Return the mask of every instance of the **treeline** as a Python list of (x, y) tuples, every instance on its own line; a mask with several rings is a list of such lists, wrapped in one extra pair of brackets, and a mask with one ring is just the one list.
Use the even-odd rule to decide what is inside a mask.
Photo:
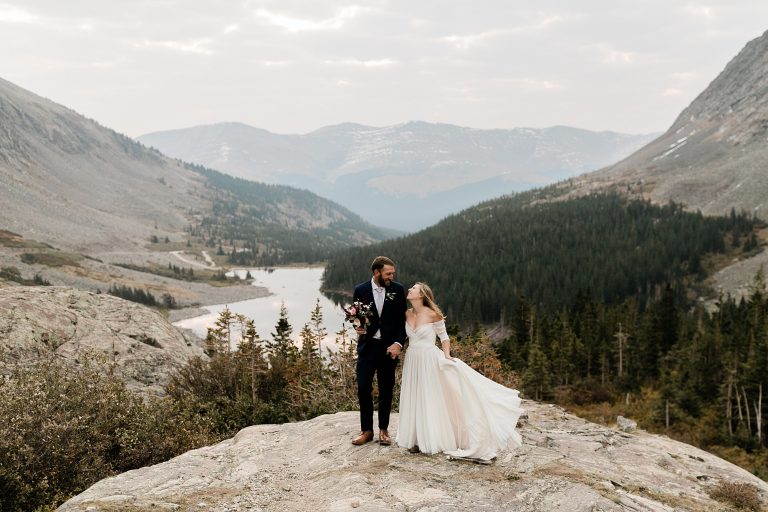
[(658, 206), (645, 201), (628, 200), (617, 195), (595, 195), (564, 201), (531, 204), (522, 196), (489, 201), (447, 218), (436, 225), (413, 235), (372, 245), (341, 250), (330, 260), (323, 277), (324, 288), (332, 291), (349, 290), (363, 279), (372, 259), (380, 253), (396, 260), (399, 280), (409, 284), (414, 281), (426, 281), (432, 286), (449, 318), (462, 324), (506, 321), (522, 295), (539, 308), (550, 310), (572, 306), (580, 293), (598, 302), (613, 303), (632, 297), (642, 305), (653, 298), (659, 285), (683, 280), (694, 281), (707, 275), (707, 256), (736, 250), (740, 252), (756, 250), (757, 242), (754, 232), (760, 222), (744, 214), (733, 212), (729, 216), (709, 217), (685, 211), (677, 204)]
[(114, 263), (114, 265), (131, 270), (163, 276), (181, 280), (192, 281), (204, 281), (205, 279), (204, 275), (200, 276), (196, 275), (192, 267), (180, 267), (169, 262), (167, 268), (162, 267), (144, 266), (127, 263)]
[(125, 285), (119, 285), (112, 283), (106, 293), (114, 296), (153, 307), (163, 307), (168, 309), (172, 309), (177, 307), (176, 299), (170, 293), (164, 293), (159, 300), (149, 291), (134, 287), (130, 287)]
[(572, 307), (542, 314), (525, 297), (519, 300), (509, 319), (512, 334), (498, 345), (499, 357), (523, 377), (523, 388), (529, 398), (556, 401), (567, 405), (584, 406), (586, 414), (594, 404), (613, 404), (613, 416), (603, 420), (614, 421), (616, 413), (634, 416), (643, 428), (664, 432), (701, 447), (712, 450), (748, 468), (762, 478), (768, 477), (768, 453), (766, 449), (766, 413), (764, 399), (768, 393), (768, 294), (765, 287), (765, 275), (761, 270), (755, 278), (750, 296), (742, 300), (722, 299), (711, 313), (702, 305), (690, 308), (683, 289), (665, 285), (658, 289), (658, 297), (644, 308), (633, 299), (610, 305), (581, 296)]
[[(270, 185), (237, 178), (194, 164), (185, 164), (188, 168), (205, 176), (209, 185), (212, 208), (210, 213), (204, 215), (197, 224), (188, 228), (188, 233), (210, 247), (219, 247), (221, 252), (229, 255), (228, 261), (234, 265), (251, 266), (275, 265), (295, 262), (312, 263), (326, 260), (335, 250), (357, 244), (366, 239), (383, 239), (391, 235), (390, 231), (370, 225), (358, 216), (338, 205), (308, 191), (280, 185)], [(315, 224), (318, 218), (335, 218), (327, 228), (318, 229)], [(222, 244), (227, 244), (227, 250), (223, 250)], [(308, 213), (298, 214), (302, 209)]]

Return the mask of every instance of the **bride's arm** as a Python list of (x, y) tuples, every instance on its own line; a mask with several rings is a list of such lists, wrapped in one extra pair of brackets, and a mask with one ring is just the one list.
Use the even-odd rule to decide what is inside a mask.
[(437, 335), (441, 342), (442, 350), (444, 354), (447, 359), (453, 360), (450, 354), (450, 339), (447, 333), (447, 330), (444, 319), (439, 321), (434, 324), (434, 328)]

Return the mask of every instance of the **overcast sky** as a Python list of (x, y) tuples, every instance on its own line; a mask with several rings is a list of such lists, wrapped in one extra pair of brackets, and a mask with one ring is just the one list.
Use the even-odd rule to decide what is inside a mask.
[(672, 0), (538, 1), (492, 0), (407, 0), (351, 1), (293, 0), (214, 1), (198, 0), (66, 1), (0, 0), (0, 77), (60, 103), (127, 135), (226, 121), (238, 121), (279, 133), (305, 133), (323, 126), (349, 121), (380, 127), (416, 119), (480, 128), (541, 127), (559, 125), (634, 133), (663, 131), (746, 43), (768, 29), (768, 2), (761, 0), (682, 1)]

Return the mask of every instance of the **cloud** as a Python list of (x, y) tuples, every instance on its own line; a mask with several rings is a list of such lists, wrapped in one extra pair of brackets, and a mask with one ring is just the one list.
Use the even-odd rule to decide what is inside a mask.
[(536, 78), (526, 77), (521, 78), (514, 78), (506, 79), (505, 82), (531, 90), (558, 90), (564, 88), (562, 84), (554, 81)]
[(388, 58), (383, 59), (373, 60), (359, 60), (355, 59), (337, 60), (327, 60), (323, 62), (328, 65), (338, 65), (353, 66), (371, 68), (380, 68), (389, 67), (394, 65), (398, 62)]
[(440, 40), (453, 44), (458, 50), (467, 50), (471, 47), (482, 43), (490, 39), (507, 35), (518, 35), (538, 32), (547, 28), (554, 23), (561, 22), (564, 18), (559, 15), (545, 16), (535, 22), (504, 29), (493, 29), (474, 34), (462, 35), (453, 35), (441, 37)]
[(608, 50), (603, 58), (603, 62), (612, 64), (616, 63), (625, 64), (631, 64), (635, 59), (634, 53), (615, 50)]
[(264, 20), (271, 24), (279, 27), (291, 32), (316, 31), (327, 31), (338, 30), (342, 28), (351, 20), (355, 18), (362, 12), (368, 9), (354, 5), (340, 8), (333, 17), (317, 21), (304, 18), (293, 17), (281, 14), (274, 13), (265, 9), (260, 9), (255, 12), (256, 17)]
[(566, 89), (564, 85), (556, 81), (533, 77), (509, 77), (484, 80), (474, 80), (469, 83), (463, 84), (446, 85), (441, 88), (445, 94), (445, 98), (451, 101), (458, 101), (468, 103), (482, 103), (489, 104), (494, 103), (499, 95), (505, 96), (509, 94), (511, 89), (525, 93), (538, 93), (547, 94)]
[(545, 16), (538, 21), (534, 23), (520, 26), (510, 29), (511, 32), (518, 33), (523, 33), (534, 32), (543, 30), (547, 28), (553, 24), (564, 20), (564, 17), (559, 15), (552, 15), (548, 16)]
[(677, 80), (689, 80), (693, 78), (695, 78), (696, 74), (691, 72), (678, 72), (670, 74), (670, 77)]
[(507, 30), (490, 30), (481, 33), (462, 36), (454, 35), (442, 37), (441, 40), (451, 43), (459, 50), (466, 50), (485, 40), (509, 33)]
[(601, 62), (606, 64), (619, 65), (633, 64), (637, 60), (638, 54), (631, 52), (620, 50), (609, 46), (605, 44), (592, 44), (581, 47), (583, 49), (597, 54)]
[(290, 63), (287, 61), (276, 61), (266, 60), (261, 63), (266, 67), (284, 67), (288, 65)]
[(0, 22), (9, 23), (13, 23), (30, 24), (37, 23), (41, 20), (37, 15), (33, 14), (26, 10), (7, 4), (0, 4)]
[(351, 83), (345, 80), (338, 80), (336, 83), (337, 86), (342, 87), (349, 86), (350, 84)]
[(668, 88), (662, 92), (661, 95), (664, 96), (678, 96), (684, 93), (683, 92), (683, 91), (679, 89), (675, 88)]
[(240, 30), (239, 25), (235, 24), (232, 24), (225, 27), (224, 32), (226, 34), (236, 32)]
[(188, 42), (176, 41), (157, 41), (147, 40), (133, 46), (140, 48), (145, 48), (158, 47), (180, 52), (185, 53), (189, 53), (203, 55), (212, 55), (213, 51), (206, 47), (214, 41), (210, 38), (205, 38)]
[(714, 19), (715, 15), (713, 9), (709, 6), (698, 4), (690, 3), (685, 6), (685, 11), (694, 16), (709, 19)]

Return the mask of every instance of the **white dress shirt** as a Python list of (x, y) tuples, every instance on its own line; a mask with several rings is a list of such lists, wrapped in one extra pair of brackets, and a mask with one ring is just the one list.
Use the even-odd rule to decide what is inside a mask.
[[(382, 313), (385, 297), (385, 288), (380, 286), (376, 281), (374, 277), (371, 279), (375, 306), (380, 318)], [(380, 328), (373, 336), (374, 339), (380, 339), (381, 335)]]

